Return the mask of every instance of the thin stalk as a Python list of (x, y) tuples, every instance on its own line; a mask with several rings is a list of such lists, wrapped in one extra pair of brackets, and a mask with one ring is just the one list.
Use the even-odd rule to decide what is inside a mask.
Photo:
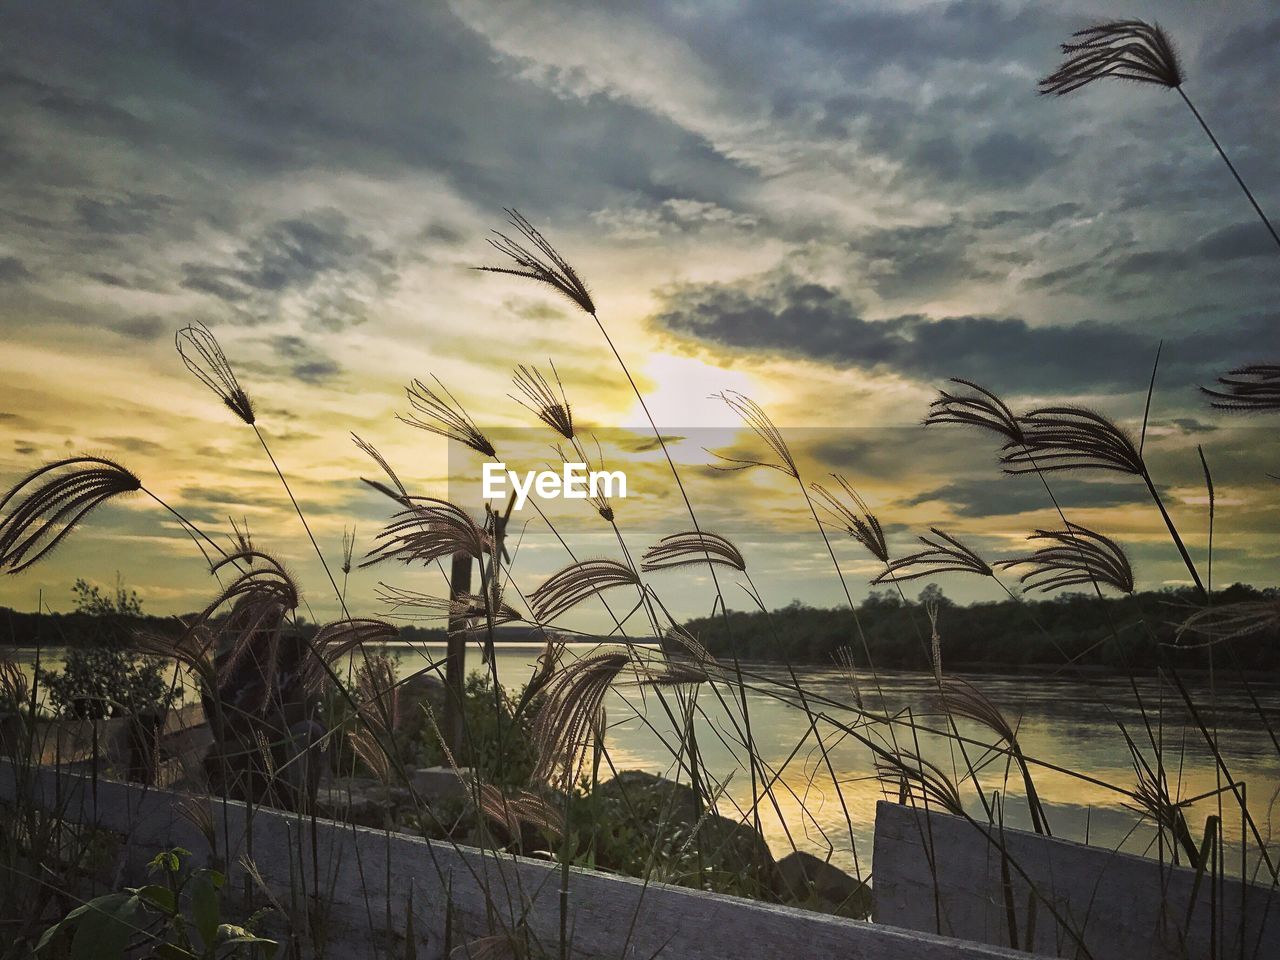
[(1152, 498), (1160, 513), (1185, 565), (1193, 580), (1194, 584), (1202, 598), (1207, 599), (1208, 594), (1200, 577), (1193, 561), (1148, 471), (1144, 464), (1142, 477)]
[(331, 584), (335, 596), (339, 601), (344, 618), (350, 619), (342, 592), (335, 579), (312, 531), (280, 467), (269, 448), (263, 435), (256, 424), (252, 424), (253, 429), (263, 449), (276, 472), (294, 508)]
[(1212, 131), (1190, 99), (1179, 85), (1176, 89), (1208, 137), (1257, 214), (1278, 246), (1280, 248), (1280, 235), (1273, 226)]

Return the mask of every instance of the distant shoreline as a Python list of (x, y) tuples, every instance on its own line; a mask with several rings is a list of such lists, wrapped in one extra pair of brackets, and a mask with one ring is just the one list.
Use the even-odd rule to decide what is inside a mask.
[[(1104, 665), (1079, 665), (1075, 667), (1047, 664), (1007, 664), (959, 662), (947, 666), (944, 676), (961, 678), (986, 676), (1036, 678), (1067, 681), (1078, 680), (1084, 677), (1121, 680), (1128, 676), (1122, 669)], [(72, 649), (85, 645), (16, 643), (0, 639), (0, 656), (12, 653), (34, 654), (37, 650)], [(1261, 685), (1280, 693), (1280, 672), (1252, 670), (1244, 672), (1243, 679), (1251, 685)], [(404, 641), (370, 644), (377, 648), (410, 649), (424, 645), (445, 648), (446, 640)], [(532, 653), (543, 650), (543, 643), (523, 640), (497, 641), (498, 649), (522, 650)], [(932, 677), (930, 670), (911, 667), (893, 667), (880, 670), (886, 676)], [(780, 669), (787, 665), (785, 659), (753, 659), (739, 661), (742, 667)], [(1179, 675), (1198, 681), (1208, 679), (1213, 673), (1207, 669), (1195, 666), (1180, 668)], [(1225, 686), (1237, 687), (1242, 677), (1238, 672), (1218, 669), (1216, 679)], [(816, 669), (840, 670), (834, 663), (798, 662), (791, 665), (801, 671)], [(1134, 678), (1151, 679), (1157, 676), (1159, 667), (1141, 666), (1132, 671)], [(569, 647), (588, 647), (600, 642), (616, 642), (605, 638), (594, 640), (571, 641)], [(865, 680), (871, 677), (870, 671), (861, 670), (860, 675)], [(19, 661), (30, 661), (31, 656), (18, 656)], [(637, 646), (655, 647), (658, 645), (636, 643)], [(469, 653), (478, 652), (471, 646)]]
[[(945, 675), (985, 674), (1034, 677), (1149, 677), (1170, 666), (1188, 677), (1207, 675), (1212, 668), (1223, 681), (1280, 684), (1280, 631), (1275, 626), (1210, 647), (1179, 645), (1175, 626), (1195, 608), (1183, 591), (1169, 590), (1105, 599), (1082, 595), (958, 605), (941, 598), (938, 620), (942, 668)], [(682, 626), (724, 664), (733, 660), (760, 665), (834, 669), (840, 651), (851, 652), (861, 675), (870, 673), (869, 662), (880, 672), (932, 673), (929, 627), (917, 603), (903, 603), (886, 594), (872, 594), (859, 605), (855, 629), (848, 608), (814, 608), (795, 604), (766, 613), (730, 611), (723, 617), (690, 620)], [(177, 638), (182, 628), (179, 617), (123, 617), (68, 613), (24, 613), (0, 606), (0, 652), (49, 648), (76, 648), (108, 642), (124, 643), (136, 631)], [(545, 644), (538, 627), (506, 625), (494, 629), (497, 647), (534, 652)], [(445, 645), (446, 630), (412, 625), (404, 626), (391, 646), (405, 649), (424, 644)], [(1237, 584), (1215, 593), (1215, 604), (1276, 598), (1276, 592)], [(617, 642), (615, 637), (568, 637), (570, 643)], [(305, 621), (300, 628), (309, 631), (317, 627)]]

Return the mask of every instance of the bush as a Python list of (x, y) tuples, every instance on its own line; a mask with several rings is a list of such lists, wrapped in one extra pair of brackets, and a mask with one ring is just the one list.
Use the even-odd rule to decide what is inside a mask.
[(181, 697), (181, 690), (166, 677), (163, 660), (136, 655), (128, 649), (131, 624), (143, 615), (142, 601), (135, 591), (127, 589), (118, 576), (113, 595), (104, 595), (100, 587), (78, 578), (71, 589), (75, 597), (75, 613), (91, 618), (95, 628), (92, 646), (69, 650), (62, 672), (38, 671), (39, 683), (48, 689), (48, 703), (58, 715), (87, 719), (138, 715), (166, 710)]
[[(512, 700), (504, 700), (500, 714), (495, 709), (492, 679), (487, 673), (471, 672), (465, 683), (463, 698), (464, 742), (455, 759), (460, 766), (474, 768), (485, 782), (511, 786), (525, 786), (537, 760), (528, 732), (528, 721), (532, 713), (528, 708), (518, 722), (512, 716)], [(418, 764), (422, 766), (449, 765), (435, 729), (421, 709), (405, 718), (405, 731), (412, 739)], [(499, 753), (499, 726), (501, 730), (501, 753)], [(513, 698), (518, 703), (521, 695), (518, 691)]]
[(137, 715), (166, 710), (181, 698), (181, 691), (166, 674), (164, 662), (158, 659), (139, 656), (114, 643), (107, 643), (98, 647), (70, 650), (61, 672), (39, 670), (39, 682), (48, 690), (48, 703), (58, 715), (87, 719)]

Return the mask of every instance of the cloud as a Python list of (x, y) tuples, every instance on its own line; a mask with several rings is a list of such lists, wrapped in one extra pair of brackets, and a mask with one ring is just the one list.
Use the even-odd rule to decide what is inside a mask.
[[(791, 275), (774, 273), (739, 285), (689, 284), (672, 289), (652, 321), (658, 327), (726, 347), (767, 355), (783, 355), (931, 380), (956, 376), (976, 380), (1002, 391), (1046, 393), (1134, 387), (1151, 364), (1156, 338), (1146, 331), (1088, 320), (1066, 325), (1033, 326), (1020, 317), (952, 316), (935, 319), (914, 313), (870, 320), (853, 301), (833, 288)], [(1192, 382), (1251, 348), (1275, 321), (1260, 316), (1214, 334), (1190, 334), (1165, 342), (1162, 370), (1172, 382)]]
[(1063, 158), (1051, 149), (1046, 142), (1035, 136), (1020, 135), (1009, 131), (995, 131), (973, 146), (970, 156), (974, 177), (988, 185), (1004, 187), (1016, 187), (1025, 185), (1058, 163)]
[(64, 85), (49, 82), (17, 70), (0, 70), (0, 97), (12, 96), (25, 101), (41, 111), (91, 132), (134, 140), (141, 137), (147, 125), (133, 113), (97, 96), (88, 95)]
[[(1195, 377), (1251, 360), (1273, 337), (1278, 275), (1232, 179), (1174, 93), (1114, 84), (1054, 102), (1035, 96), (1035, 80), (1058, 62), (1057, 44), (1097, 13), (1095, 2), (762, 0), (725, 4), (449, 0), (443, 4), (388, 0), (372, 18), (359, 3), (314, 4), (304, 15), (277, 4), (226, 0), (215, 17), (176, 17), (140, 0), (101, 5), (49, 0), (0, 6), (0, 326), (18, 421), (3, 425), (43, 449), (121, 433), (101, 404), (103, 353), (128, 387), (176, 372), (164, 339), (188, 318), (254, 326), (227, 336), (246, 381), (275, 382), (261, 396), (297, 439), (300, 462), (332, 463), (332, 413), (314, 390), (288, 390), (287, 383), (368, 383), (346, 404), (361, 423), (383, 417), (399, 382), (429, 364), (501, 397), (510, 363), (569, 351), (583, 409), (624, 414), (616, 384), (595, 370), (600, 344), (549, 318), (564, 314), (530, 289), (511, 297), (460, 268), (483, 259), (482, 233), (506, 203), (519, 205), (582, 265), (657, 392), (671, 396), (661, 353), (695, 337), (709, 377), (742, 358), (801, 357), (807, 365), (743, 363), (733, 372), (789, 413), (809, 408), (818, 422), (920, 396), (919, 383), (961, 373), (1024, 395), (1144, 387), (1155, 342), (1164, 336), (1167, 383), (1186, 384), (1186, 404), (1161, 403), (1162, 434), (1197, 473), (1193, 442), (1207, 438), (1216, 481), (1231, 486), (1221, 433), (1191, 436)], [(1280, 146), (1280, 126), (1265, 121), (1280, 69), (1274, 50), (1280, 18), (1243, 4), (1217, 6), (1209, 22), (1194, 5), (1169, 5), (1160, 15), (1185, 52), (1194, 95), (1265, 209), (1280, 209), (1269, 165)], [(962, 481), (938, 452), (973, 445), (971, 436), (923, 431), (908, 436), (827, 443), (834, 465), (871, 478), (879, 504)], [(162, 387), (129, 393), (129, 414), (153, 418), (158, 437), (192, 435)], [(200, 453), (210, 489), (258, 485), (222, 447)], [(138, 564), (168, 582), (172, 559), (148, 557), (140, 540)], [(332, 500), (315, 518), (335, 530), (342, 521)], [(81, 555), (71, 550), (51, 570), (70, 576)], [(979, 492), (954, 489), (957, 504), (978, 502)], [(125, 510), (118, 531), (145, 529)], [(800, 382), (819, 363), (819, 389)], [(1249, 462), (1257, 477), (1277, 467)]]
[(306, 339), (296, 336), (276, 336), (271, 339), (270, 344), (275, 354), (287, 363), (293, 376), (305, 383), (318, 384), (333, 380), (341, 371), (341, 366)]
[[(1044, 489), (1038, 480), (994, 475), (992, 477), (958, 480), (928, 490), (902, 501), (902, 506), (915, 506), (936, 502), (946, 505), (955, 516), (967, 518), (1000, 517), (1045, 510), (1048, 503)], [(1143, 485), (1130, 482), (1089, 481), (1057, 476), (1052, 483), (1055, 498), (1067, 509), (1103, 508), (1135, 505), (1147, 502), (1148, 495)]]
[(107, 234), (134, 234), (145, 233), (156, 221), (159, 214), (172, 206), (172, 200), (163, 196), (131, 193), (120, 197), (97, 198), (82, 196), (75, 201), (75, 208), (80, 221), (93, 232)]
[(32, 273), (21, 259), (15, 256), (0, 256), (0, 283), (12, 283), (32, 278)]
[(171, 331), (172, 323), (156, 315), (130, 317), (117, 321), (111, 324), (113, 330), (128, 338), (143, 341), (155, 340)]
[(1248, 221), (1215, 231), (1201, 239), (1197, 245), (1198, 254), (1205, 259), (1216, 261), (1224, 261), (1263, 257), (1274, 257), (1276, 253), (1275, 245), (1268, 235), (1264, 226), (1259, 221)]
[(673, 233), (694, 233), (708, 228), (725, 227), (737, 230), (751, 230), (759, 225), (757, 218), (749, 214), (736, 212), (711, 202), (682, 198), (671, 198), (659, 204), (643, 207), (607, 208), (591, 213), (592, 220), (616, 238), (626, 240), (647, 240)]
[(1277, 288), (1277, 274), (1271, 267), (1277, 248), (1259, 221), (1246, 221), (1209, 232), (1190, 245), (1158, 246), (1136, 249), (1128, 242), (1118, 244), (1089, 259), (1025, 277), (1022, 284), (1031, 289), (1049, 289), (1092, 296), (1103, 294), (1130, 296), (1135, 290), (1167, 296), (1172, 290), (1182, 288), (1192, 298), (1204, 287), (1207, 275), (1215, 273), (1232, 278), (1232, 294), (1246, 305), (1251, 301), (1267, 302)]
[(307, 320), (327, 329), (338, 330), (366, 319), (369, 304), (395, 289), (398, 279), (396, 256), (355, 230), (343, 214), (331, 208), (273, 223), (237, 251), (229, 264), (191, 261), (183, 265), (182, 287), (215, 297), (249, 322), (257, 323), (276, 318), (283, 306), (294, 300)]

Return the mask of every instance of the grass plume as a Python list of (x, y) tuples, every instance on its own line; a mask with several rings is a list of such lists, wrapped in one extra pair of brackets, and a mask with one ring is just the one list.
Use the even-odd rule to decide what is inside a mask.
[(1134, 592), (1134, 579), (1131, 566), (1122, 548), (1111, 538), (1068, 521), (1066, 530), (1036, 530), (1028, 539), (1032, 541), (1048, 541), (1046, 545), (1025, 556), (997, 562), (994, 566), (1006, 568), (1026, 565), (1032, 568), (1021, 576), (1020, 580), (1026, 589), (1046, 592), (1065, 587), (1099, 583), (1108, 585), (1125, 594)]
[(61, 459), (44, 465), (28, 474), (0, 499), (0, 511), (9, 510), (0, 520), (0, 569), (10, 573), (21, 572), (48, 555), (95, 509), (110, 500), (142, 489), (141, 481), (133, 473), (114, 461), (105, 458), (81, 456)]

